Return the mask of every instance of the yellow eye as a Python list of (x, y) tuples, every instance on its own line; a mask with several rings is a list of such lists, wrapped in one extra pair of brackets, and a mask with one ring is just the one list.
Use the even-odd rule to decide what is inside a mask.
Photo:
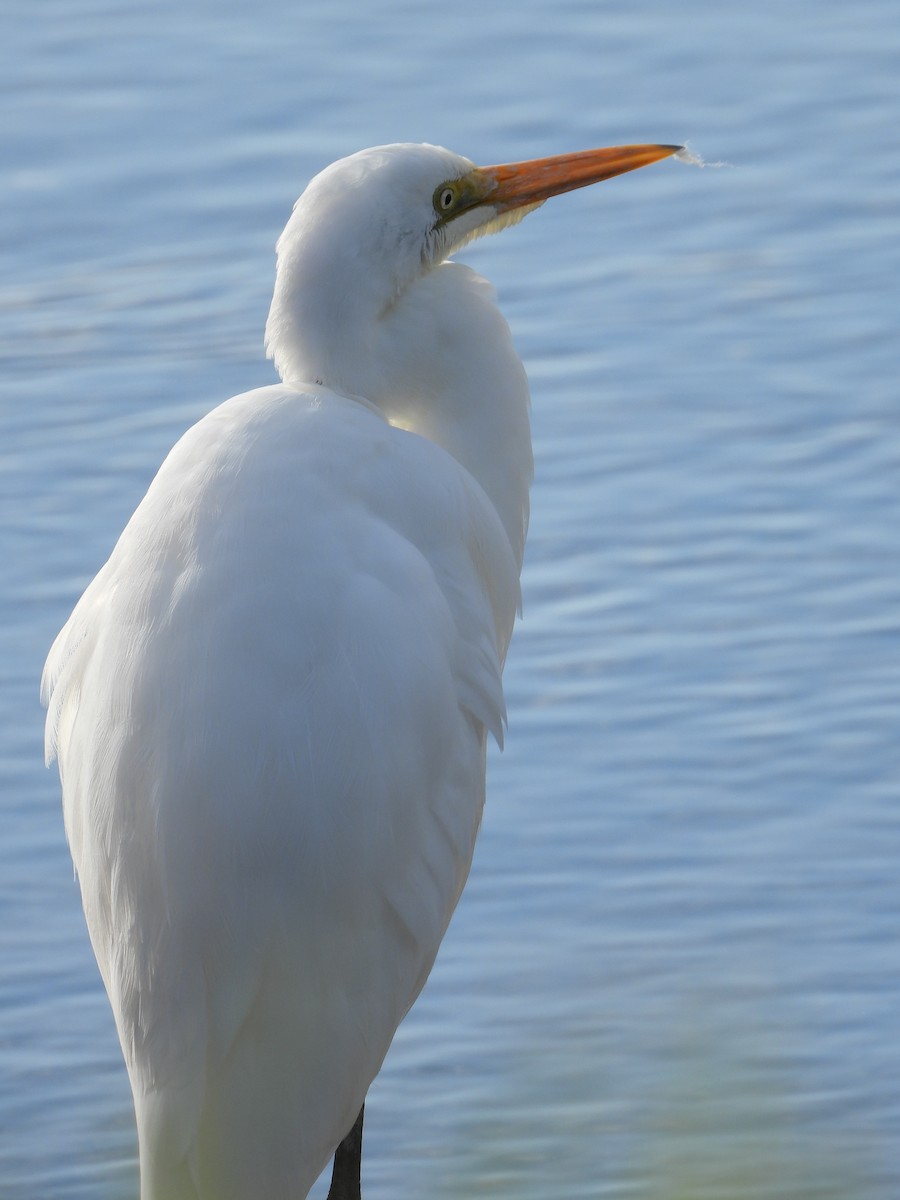
[(451, 212), (457, 203), (458, 195), (458, 188), (452, 184), (446, 183), (438, 187), (434, 193), (433, 202), (436, 213), (441, 216), (446, 216)]

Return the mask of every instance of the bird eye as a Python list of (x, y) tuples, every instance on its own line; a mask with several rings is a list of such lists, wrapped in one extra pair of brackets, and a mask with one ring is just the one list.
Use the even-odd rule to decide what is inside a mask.
[(455, 205), (457, 198), (457, 190), (450, 185), (446, 184), (440, 186), (436, 191), (434, 197), (434, 206), (436, 211), (441, 215), (445, 215), (450, 212)]

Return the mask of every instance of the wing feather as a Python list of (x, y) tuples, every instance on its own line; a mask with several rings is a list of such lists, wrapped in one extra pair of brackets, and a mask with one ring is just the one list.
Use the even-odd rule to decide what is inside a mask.
[[(59, 755), (66, 824), (94, 948), (111, 999), (135, 1094), (144, 1172), (176, 1197), (304, 1194), (311, 1163), (323, 1165), (343, 1124), (348, 1128), (402, 1018), (423, 984), (467, 875), (483, 804), (486, 732), (501, 741), (505, 716), (500, 674), (519, 598), (515, 556), (493, 506), (474, 479), (446, 453), (417, 435), (394, 429), (365, 404), (322, 390), (273, 387), (234, 398), (189, 431), (168, 458), (116, 547), (52, 648), (44, 675), (48, 756)], [(235, 1133), (249, 1118), (266, 1135), (237, 1161)], [(332, 1069), (338, 1043), (346, 1071)]]

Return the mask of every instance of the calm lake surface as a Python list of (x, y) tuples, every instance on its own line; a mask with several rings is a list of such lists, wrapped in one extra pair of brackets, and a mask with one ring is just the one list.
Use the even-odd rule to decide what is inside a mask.
[(428, 987), (400, 1032), (369, 1101), (364, 1178), (368, 1200), (740, 1197), (895, 1200), (900, 1193), (900, 398), (900, 25), (895, 2), (593, 3), (586, 0), (256, 3), (6, 0), (0, 19), (0, 1193), (4, 1200), (137, 1200), (136, 1146), (129, 1091), (108, 1006), (90, 951), (62, 829), (56, 773), (43, 769), (38, 677), (48, 646), (180, 433), (219, 401), (274, 378), (261, 348), (277, 237), (304, 182), (335, 157), (388, 140), (435, 141), (488, 164), (622, 141), (685, 141), (722, 168), (698, 170), (673, 161), (550, 203), (519, 228), (469, 248), (462, 257), (494, 281), (532, 381), (537, 469), (521, 623), (509, 658), (507, 751), (491, 755), (489, 803), (472, 877)]

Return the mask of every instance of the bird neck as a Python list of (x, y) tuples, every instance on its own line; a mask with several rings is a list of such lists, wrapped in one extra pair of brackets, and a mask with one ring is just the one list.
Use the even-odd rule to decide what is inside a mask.
[(295, 293), (290, 307), (270, 316), (267, 345), (285, 382), (297, 385), (314, 381), (374, 403), (391, 423), (427, 438), (452, 455), (473, 476), (490, 498), (505, 528), (517, 562), (521, 566), (528, 515), (528, 493), (533, 471), (527, 380), (505, 320), (495, 304), (493, 288), (470, 269), (455, 263), (444, 263), (416, 279), (388, 306), (362, 290), (343, 297), (338, 311), (327, 312), (313, 293)]

